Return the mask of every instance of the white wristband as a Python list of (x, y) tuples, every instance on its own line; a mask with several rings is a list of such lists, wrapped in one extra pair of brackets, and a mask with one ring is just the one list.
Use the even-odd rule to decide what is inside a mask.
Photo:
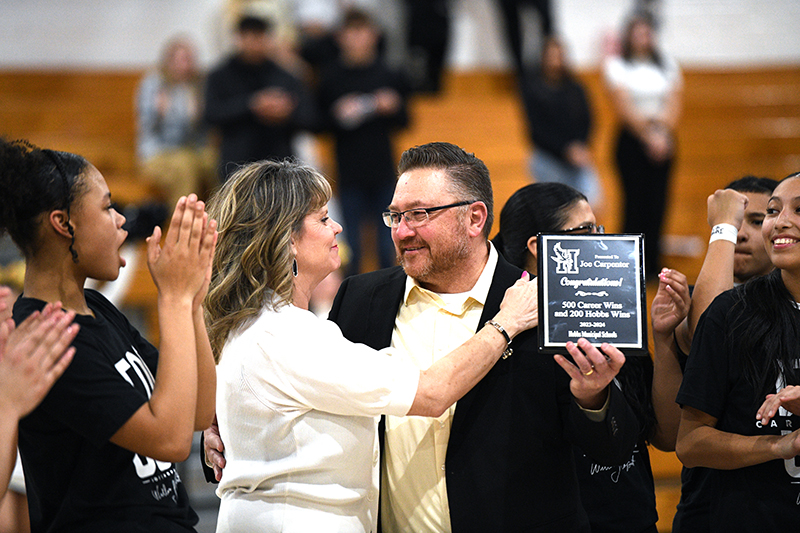
[(731, 224), (723, 223), (713, 226), (709, 242), (712, 243), (718, 240), (726, 240), (735, 244), (737, 243), (737, 237), (738, 231), (736, 227)]

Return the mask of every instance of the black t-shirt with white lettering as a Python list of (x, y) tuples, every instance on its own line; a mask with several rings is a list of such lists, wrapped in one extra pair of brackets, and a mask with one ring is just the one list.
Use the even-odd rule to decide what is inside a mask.
[[(762, 427), (754, 415), (764, 399), (756, 398), (755, 390), (744, 377), (739, 357), (727, 350), (726, 346), (737, 346), (739, 339), (733, 339), (733, 343), (725, 342), (732, 325), (728, 313), (736, 300), (733, 289), (718, 296), (705, 312), (698, 325), (677, 400), (683, 406), (690, 406), (718, 419), (716, 428), (725, 432), (749, 436), (766, 435), (778, 435), (800, 428), (800, 417), (781, 409), (768, 427)], [(787, 460), (774, 460), (757, 465), (731, 470), (709, 469), (708, 492), (710, 499), (710, 531), (793, 531), (800, 527), (800, 456)], [(747, 317), (739, 317), (737, 323), (745, 323)]]
[[(85, 290), (86, 300), (95, 317), (83, 314), (74, 320), (82, 327), (72, 345), (77, 349), (73, 361), (39, 407), (20, 422), (19, 445), (22, 458), (33, 532), (58, 531), (172, 532), (192, 531), (199, 518), (189, 506), (187, 495), (173, 464), (144, 457), (112, 444), (109, 440), (149, 398), (153, 389), (159, 353), (108, 300), (95, 291)], [(20, 297), (14, 307), (13, 316), (17, 323), (46, 304), (39, 300)]]

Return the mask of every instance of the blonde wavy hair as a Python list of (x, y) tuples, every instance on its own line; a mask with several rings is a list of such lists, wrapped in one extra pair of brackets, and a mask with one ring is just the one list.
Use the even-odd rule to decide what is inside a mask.
[(214, 257), (209, 291), (205, 301), (205, 319), (215, 360), (219, 362), (222, 349), (230, 334), (253, 322), (265, 306), (274, 309), (291, 303), (293, 286), (291, 238), (302, 230), (303, 221), (306, 215), (324, 206), (331, 199), (331, 187), (325, 177), (311, 167), (291, 160), (281, 162), (262, 161), (246, 165), (237, 170), (207, 202), (207, 212), (218, 222), (218, 240)]

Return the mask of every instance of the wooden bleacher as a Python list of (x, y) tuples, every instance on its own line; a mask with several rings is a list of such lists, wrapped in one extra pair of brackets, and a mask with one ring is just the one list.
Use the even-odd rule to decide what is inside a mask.
[[(709, 233), (706, 221), (706, 197), (716, 189), (747, 173), (779, 179), (800, 169), (800, 67), (766, 67), (749, 69), (685, 70), (684, 110), (678, 134), (678, 163), (673, 176), (664, 233), (675, 237), (664, 263), (685, 272), (692, 283), (699, 272)], [(135, 161), (133, 100), (141, 71), (10, 71), (0, 71), (0, 133), (8, 138), (24, 138), (44, 147), (75, 152), (85, 156), (105, 175), (115, 199), (123, 203), (140, 201), (148, 196), (150, 190), (138, 181)], [(442, 95), (414, 97), (411, 107), (413, 125), (398, 138), (398, 149), (436, 140), (452, 141), (484, 159), (492, 174), (495, 192), (495, 211), (497, 215), (506, 199), (518, 188), (528, 182), (527, 159), (530, 151), (523, 115), (512, 78), (507, 73), (473, 72), (447, 74)], [(613, 114), (598, 71), (581, 72), (596, 111), (593, 150), (604, 189), (605, 201), (597, 210), (598, 218), (611, 232), (620, 229), (620, 192), (612, 165), (612, 144), (615, 130)], [(674, 455), (653, 451), (653, 466), (657, 481), (661, 531), (669, 531), (679, 491), (679, 464)], [(155, 289), (142, 261), (127, 302), (148, 309), (153, 317)], [(321, 150), (322, 158), (330, 157), (330, 150)]]

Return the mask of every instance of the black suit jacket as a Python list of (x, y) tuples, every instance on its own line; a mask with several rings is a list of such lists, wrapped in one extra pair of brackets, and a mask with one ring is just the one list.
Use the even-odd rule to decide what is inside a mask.
[[(536, 329), (519, 334), (513, 341), (514, 354), (506, 360), (501, 359), (483, 379), (457, 403), (446, 458), (446, 478), (452, 528), (454, 532), (589, 532), (589, 522), (580, 502), (572, 450), (574, 443), (599, 464), (620, 464), (629, 458), (639, 433), (638, 423), (617, 387), (612, 386), (609, 410), (604, 422), (593, 422), (578, 408), (569, 391), (569, 377), (550, 356), (538, 352)], [(349, 340), (366, 344), (377, 349), (389, 346), (396, 316), (403, 296), (406, 277), (400, 266), (346, 279), (340, 287), (329, 318), (337, 323)], [(482, 316), (476, 329), (497, 313), (506, 289), (521, 276), (521, 271), (500, 257)]]

